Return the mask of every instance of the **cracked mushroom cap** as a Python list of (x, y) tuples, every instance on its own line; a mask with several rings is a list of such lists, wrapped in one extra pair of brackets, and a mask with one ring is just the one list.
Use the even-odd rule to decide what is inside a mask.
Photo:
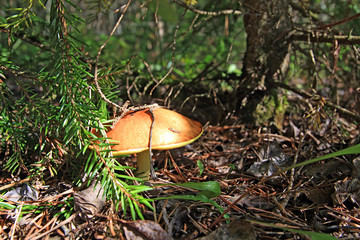
[[(152, 109), (154, 120), (152, 132), (152, 144), (151, 148), (154, 150), (164, 150), (182, 147), (191, 143), (200, 137), (203, 131), (202, 125), (198, 122), (190, 119), (176, 112), (163, 108), (160, 107)], [(146, 109), (132, 112), (127, 114), (117, 122), (113, 129), (109, 130), (107, 134), (110, 143), (115, 143), (117, 144), (112, 146), (114, 156), (137, 153), (147, 150), (149, 150), (150, 128), (153, 120), (149, 109)]]

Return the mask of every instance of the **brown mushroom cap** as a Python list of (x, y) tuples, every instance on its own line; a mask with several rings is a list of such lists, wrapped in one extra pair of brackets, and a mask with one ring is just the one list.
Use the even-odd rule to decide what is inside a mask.
[[(152, 138), (151, 147), (155, 150), (160, 150), (171, 149), (181, 147), (191, 143), (200, 137), (203, 131), (202, 125), (198, 122), (190, 119), (176, 112), (163, 108), (158, 107), (153, 109), (154, 121), (152, 132)], [(114, 156), (137, 153), (147, 150), (149, 150), (150, 128), (153, 120), (148, 108), (140, 111), (130, 112), (127, 114), (117, 122), (113, 129), (110, 130), (106, 133), (110, 143), (118, 143), (112, 146)]]

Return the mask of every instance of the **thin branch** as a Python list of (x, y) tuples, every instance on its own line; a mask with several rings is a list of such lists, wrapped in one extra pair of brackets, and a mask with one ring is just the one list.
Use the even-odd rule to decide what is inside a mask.
[(0, 70), (4, 71), (5, 73), (13, 75), (18, 78), (28, 79), (34, 81), (40, 82), (40, 80), (34, 76), (33, 77), (32, 73), (21, 71), (16, 70), (3, 65), (0, 65)]
[(314, 32), (307, 32), (303, 33), (296, 33), (290, 36), (289, 40), (292, 41), (300, 41), (321, 42), (334, 43), (334, 41), (338, 41), (339, 44), (348, 45), (360, 44), (360, 36), (342, 35), (330, 35), (326, 33)]
[(102, 51), (107, 44), (108, 42), (115, 32), (115, 31), (121, 22), (131, 2), (131, 0), (129, 0), (124, 8), (123, 12), (122, 13), (107, 39), (100, 47), (96, 57), (95, 68), (94, 80), (97, 90), (101, 96), (104, 101), (110, 104), (114, 107), (120, 109), (122, 112), (124, 109), (124, 107), (121, 107), (115, 103), (109, 100), (103, 93), (98, 82), (98, 65), (100, 56)]
[(155, 82), (158, 83), (158, 80), (155, 78), (149, 65), (145, 60), (146, 59), (141, 58), (142, 61), (147, 69), (149, 74), (150, 74), (151, 79)]
[(36, 36), (29, 36), (26, 32), (22, 31), (11, 32), (10, 30), (5, 28), (6, 27), (0, 27), (0, 33), (4, 32), (5, 33), (9, 35), (9, 45), (11, 44), (10, 38), (10, 35), (20, 39), (27, 43), (28, 43), (41, 49), (47, 51), (53, 51), (50, 47), (42, 43), (41, 42)]
[(215, 12), (200, 10), (194, 8), (190, 6), (189, 6), (182, 1), (178, 0), (174, 0), (172, 1), (179, 5), (193, 12), (201, 15), (212, 16), (229, 15), (242, 15), (243, 13), (242, 11), (233, 9), (217, 11)]
[(317, 30), (321, 30), (334, 27), (335, 26), (340, 25), (344, 23), (348, 22), (352, 20), (360, 17), (360, 13), (358, 13), (354, 15), (347, 18), (345, 18), (336, 22), (320, 26), (320, 27), (314, 29)]
[(168, 71), (163, 77), (163, 78), (158, 81), (156, 85), (152, 88), (149, 94), (151, 96), (154, 90), (168, 77), (173, 70), (175, 62), (175, 53), (176, 47), (177, 33), (179, 28), (179, 24), (177, 24), (174, 34), (174, 37), (172, 45), (172, 54), (171, 65)]
[[(335, 110), (339, 112), (342, 115), (349, 118), (360, 122), (360, 115), (352, 112), (344, 108), (332, 103), (326, 100), (325, 105), (328, 107), (333, 110)], [(275, 81), (274, 83), (273, 81), (274, 86), (283, 88), (284, 89), (288, 90), (297, 94), (306, 99), (310, 99), (314, 97), (314, 95), (312, 95), (306, 92), (296, 88), (288, 85), (284, 83)], [(315, 97), (317, 97), (316, 94)]]
[(0, 69), (9, 74), (11, 74), (15, 76), (15, 78), (14, 78), (16, 83), (20, 88), (26, 97), (29, 102), (33, 107), (39, 113), (44, 117), (46, 116), (36, 105), (26, 89), (23, 85), (21, 79), (26, 79), (35, 81), (39, 82), (41, 81), (37, 78), (32, 76), (28, 73), (17, 71), (9, 68), (5, 66), (1, 66), (0, 64)]
[(151, 175), (154, 180), (158, 178), (157, 177), (154, 168), (154, 163), (152, 159), (153, 154), (152, 151), (152, 138), (153, 126), (155, 121), (155, 117), (153, 112), (153, 108), (150, 107), (148, 110), (149, 113), (152, 119), (151, 125), (150, 128), (149, 145), (149, 156), (151, 164), (150, 165)]
[[(58, 229), (71, 222), (77, 215), (77, 213), (74, 213), (68, 218), (56, 226), (45, 232), (44, 233), (37, 236), (34, 235), (39, 232), (41, 231), (39, 231), (29, 237), (29, 239), (34, 239), (34, 240), (42, 238), (48, 235)], [(45, 226), (47, 226), (50, 224), (46, 224), (42, 229), (45, 229)], [(51, 221), (48, 223), (52, 222), (54, 221)], [(56, 219), (58, 218), (53, 218)]]

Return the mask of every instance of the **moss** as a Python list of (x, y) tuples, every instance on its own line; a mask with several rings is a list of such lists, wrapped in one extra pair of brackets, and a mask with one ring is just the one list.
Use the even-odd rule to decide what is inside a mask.
[(278, 94), (275, 92), (272, 94), (264, 97), (262, 101), (258, 105), (254, 114), (255, 121), (257, 125), (269, 125), (274, 124), (280, 131), (282, 128), (284, 116), (285, 113), (288, 105), (288, 102), (285, 94)]

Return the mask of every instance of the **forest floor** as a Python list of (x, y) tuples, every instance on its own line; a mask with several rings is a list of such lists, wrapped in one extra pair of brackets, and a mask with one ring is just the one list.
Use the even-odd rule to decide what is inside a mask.
[[(74, 211), (65, 218), (54, 213), (64, 211), (67, 205), (71, 210), (73, 188), (64, 183), (61, 177), (40, 184), (37, 188), (39, 196), (37, 201), (0, 202), (0, 238), (5, 239), (173, 239), (328, 239), (332, 236), (343, 239), (360, 239), (360, 185), (359, 181), (360, 161), (359, 156), (353, 155), (340, 156), (292, 168), (296, 164), (358, 144), (359, 127), (341, 118), (334, 120), (327, 119), (314, 130), (310, 130), (306, 118), (285, 117), (282, 131), (269, 127), (250, 128), (244, 125), (214, 126), (206, 125), (202, 137), (189, 147), (170, 151), (154, 152), (155, 167), (158, 180), (150, 180), (149, 185), (157, 186), (152, 190), (143, 194), (146, 198), (153, 198), (162, 195), (171, 196), (196, 195), (197, 191), (186, 188), (158, 185), (167, 182), (175, 183), (216, 181), (220, 184), (221, 194), (213, 199), (221, 208), (224, 214), (211, 202), (175, 199), (159, 200), (154, 202), (154, 211), (146, 207), (142, 209), (145, 220), (132, 221), (130, 215), (113, 209), (108, 200), (102, 209), (91, 218), (83, 221)], [(13, 187), (10, 176), (0, 175), (1, 191)], [(57, 194), (50, 198), (44, 199), (45, 193), (49, 191), (49, 182), (53, 186), (57, 186)], [(128, 157), (133, 163), (136, 159)], [(286, 172), (280, 170), (290, 167)]]

